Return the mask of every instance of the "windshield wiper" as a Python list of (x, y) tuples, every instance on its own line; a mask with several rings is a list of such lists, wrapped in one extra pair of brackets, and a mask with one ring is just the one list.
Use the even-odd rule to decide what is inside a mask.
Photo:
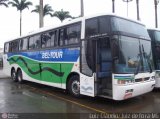
[(148, 58), (146, 55), (146, 52), (145, 54), (143, 43), (142, 46), (142, 52), (144, 53), (142, 53), (144, 57), (145, 61), (146, 59), (150, 70), (150, 74), (152, 72), (152, 68)]
[(134, 75), (138, 74), (140, 67), (141, 61), (143, 60), (142, 57), (142, 53), (140, 43), (139, 46), (139, 52), (138, 56), (139, 58), (138, 65), (134, 74), (136, 74)]

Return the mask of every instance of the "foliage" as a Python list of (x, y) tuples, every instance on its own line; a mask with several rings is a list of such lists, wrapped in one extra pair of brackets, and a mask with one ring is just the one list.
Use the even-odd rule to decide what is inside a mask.
[(32, 5), (32, 2), (25, 0), (19, 0), (21, 1), (17, 0), (13, 0), (7, 3), (13, 6), (11, 7), (16, 7), (18, 12), (19, 10), (20, 12), (20, 37), (21, 35), (21, 30), (22, 24), (21, 26), (22, 22), (22, 11), (27, 8), (29, 9), (29, 6)]
[(60, 10), (62, 11), (55, 11), (55, 13), (51, 16), (59, 18), (62, 23), (63, 21), (64, 20), (68, 18), (72, 18), (72, 17), (69, 13), (68, 11), (63, 11), (63, 9)]
[(17, 9), (17, 11), (22, 11), (27, 8), (29, 9), (29, 6), (32, 5), (32, 2), (24, 0), (19, 0), (21, 1), (17, 0), (13, 0), (11, 1), (7, 4), (11, 4), (13, 6), (11, 7), (16, 7)]
[[(52, 16), (53, 9), (52, 8), (49, 4), (46, 4), (43, 9), (43, 16), (49, 15)], [(30, 12), (40, 13), (40, 5), (36, 5), (34, 10), (33, 10)]]
[(0, 6), (3, 6), (8, 7), (8, 4), (5, 2), (8, 2), (8, 0), (0, 0)]

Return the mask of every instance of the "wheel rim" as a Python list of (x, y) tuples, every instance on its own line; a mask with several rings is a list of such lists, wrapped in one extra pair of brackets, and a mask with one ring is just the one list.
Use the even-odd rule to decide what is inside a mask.
[(72, 87), (72, 92), (76, 95), (78, 95), (80, 90), (80, 85), (79, 81), (75, 80), (74, 82), (73, 80)]

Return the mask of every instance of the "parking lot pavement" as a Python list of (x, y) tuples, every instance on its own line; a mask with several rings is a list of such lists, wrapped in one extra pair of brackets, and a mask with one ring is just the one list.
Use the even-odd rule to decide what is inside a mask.
[[(7, 77), (2, 74), (2, 70), (0, 73), (1, 78), (0, 79), (0, 112), (3, 114), (9, 113), (16, 114), (19, 116), (34, 116), (34, 113), (36, 117), (32, 117), (34, 119), (37, 117), (37, 119), (50, 119), (50, 117), (57, 116), (61, 116), (61, 119), (65, 118), (67, 119), (66, 116), (67, 114), (68, 119), (76, 119), (76, 117), (84, 119), (88, 118), (94, 118), (92, 114), (90, 117), (90, 114), (105, 113), (159, 113), (160, 111), (160, 90), (155, 90), (149, 93), (130, 99), (122, 101), (115, 101), (108, 99), (97, 97), (93, 98), (85, 96), (81, 98), (75, 98), (70, 95), (63, 90), (43, 85), (35, 84), (37, 83), (27, 82), (27, 81), (22, 84), (17, 83), (13, 82), (10, 78), (5, 78)], [(49, 117), (47, 118), (44, 116), (49, 116)], [(21, 119), (25, 119), (24, 117)], [(27, 119), (31, 118), (31, 117), (27, 118)], [(1, 119), (1, 114), (0, 117)]]
[(4, 74), (3, 69), (0, 69), (0, 78), (8, 78), (8, 76)]

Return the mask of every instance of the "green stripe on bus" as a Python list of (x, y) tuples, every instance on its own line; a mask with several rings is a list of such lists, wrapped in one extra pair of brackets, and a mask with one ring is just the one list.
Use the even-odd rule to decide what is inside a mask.
[(15, 64), (19, 65), (26, 74), (33, 78), (38, 80), (42, 80), (47, 82), (60, 83), (66, 83), (66, 79), (68, 75), (71, 71), (73, 67), (73, 63), (56, 63), (48, 62), (50, 63), (46, 62), (40, 62), (30, 59), (29, 59), (25, 57), (13, 56), (15, 57), (10, 58), (9, 61), (10, 64)]

